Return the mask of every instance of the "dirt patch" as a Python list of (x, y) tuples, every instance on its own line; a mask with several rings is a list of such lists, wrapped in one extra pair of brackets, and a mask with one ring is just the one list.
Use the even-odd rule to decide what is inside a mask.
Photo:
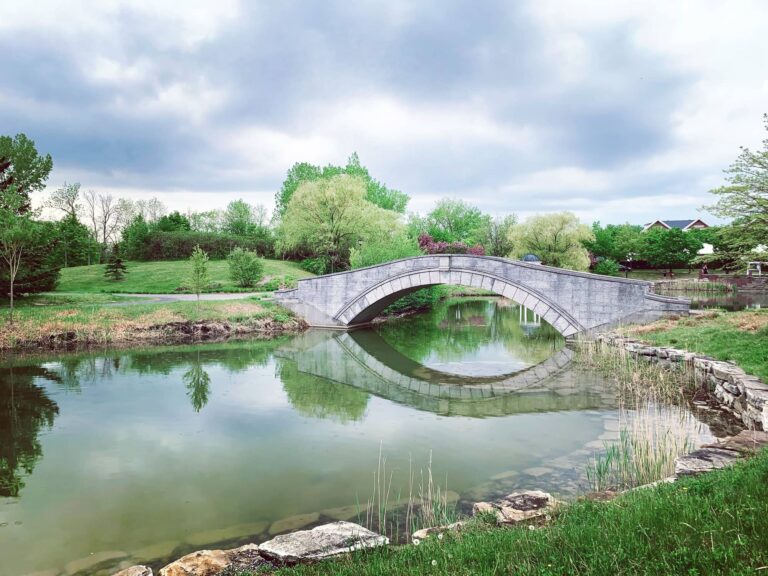
[(752, 332), (756, 332), (768, 328), (768, 314), (753, 312), (744, 312), (733, 318), (729, 318), (729, 323), (741, 331)]

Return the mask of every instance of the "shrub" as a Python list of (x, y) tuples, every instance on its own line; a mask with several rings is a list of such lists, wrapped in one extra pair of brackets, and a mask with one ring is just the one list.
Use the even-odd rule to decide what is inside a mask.
[(404, 258), (423, 255), (417, 244), (414, 240), (405, 234), (401, 234), (393, 237), (384, 242), (378, 241), (373, 241), (365, 242), (357, 248), (352, 248), (350, 256), (350, 267), (354, 269), (370, 266)]
[(598, 262), (594, 267), (593, 272), (597, 274), (612, 276), (618, 276), (620, 273), (619, 265), (616, 261), (609, 258), (604, 258)]
[(229, 254), (228, 259), (230, 278), (241, 287), (252, 287), (260, 280), (263, 274), (264, 265), (262, 260), (253, 252), (246, 251), (241, 248), (236, 248)]
[(300, 262), (300, 267), (304, 270), (308, 271), (317, 275), (322, 275), (327, 273), (330, 263), (327, 257), (320, 256), (314, 257), (306, 258)]
[(281, 289), (291, 289), (297, 287), (297, 280), (292, 276), (287, 275), (283, 276), (276, 276), (263, 283), (258, 286), (261, 291), (273, 291)]
[(481, 256), (485, 254), (484, 246), (478, 245), (469, 246), (463, 242), (454, 242), (436, 241), (428, 234), (421, 234), (418, 239), (419, 247), (428, 254), (468, 254)]

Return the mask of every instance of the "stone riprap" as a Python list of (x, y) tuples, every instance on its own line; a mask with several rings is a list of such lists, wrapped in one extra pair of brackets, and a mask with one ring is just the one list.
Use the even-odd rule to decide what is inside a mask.
[(502, 524), (515, 524), (543, 519), (550, 515), (558, 507), (558, 502), (548, 493), (536, 490), (525, 490), (515, 492), (495, 501), (475, 503), (473, 507), (473, 515), (488, 513), (495, 514), (497, 523)]
[(330, 557), (362, 549), (383, 546), (388, 544), (388, 539), (361, 526), (350, 522), (340, 521), (314, 528), (310, 530), (304, 530), (278, 536), (260, 546), (261, 555), (271, 561), (281, 565), (291, 565), (299, 562), (320, 560)]
[(683, 367), (693, 370), (696, 383), (717, 400), (722, 408), (739, 417), (747, 428), (759, 430), (768, 430), (768, 386), (758, 378), (747, 374), (740, 368), (731, 362), (719, 361), (698, 353), (690, 352), (673, 348), (652, 346), (637, 340), (614, 334), (598, 335), (597, 340), (613, 347), (622, 348), (635, 357), (642, 357), (670, 368)]
[(651, 282), (591, 274), (494, 257), (465, 255), (432, 255), (399, 260), (361, 269), (299, 280), (296, 289), (275, 292), (275, 297), (283, 305), (303, 317), (310, 326), (346, 328), (369, 323), (390, 304), (405, 295), (426, 287), (445, 284), (485, 289), (505, 297), (535, 312), (566, 337), (599, 327), (623, 321), (645, 320), (667, 313), (688, 314), (690, 301), (684, 299), (661, 296), (651, 293)]

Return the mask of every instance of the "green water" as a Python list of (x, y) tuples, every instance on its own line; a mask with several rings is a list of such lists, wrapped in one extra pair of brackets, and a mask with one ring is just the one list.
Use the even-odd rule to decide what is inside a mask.
[[(368, 500), (380, 448), (393, 475), (393, 493), (408, 491), (406, 478), (410, 460), (417, 471), (432, 460), (434, 476), (460, 496), (459, 506), (518, 487), (543, 488), (568, 497), (583, 488), (582, 468), (616, 417), (616, 403), (610, 386), (595, 374), (566, 367), (537, 382), (532, 373), (566, 353), (563, 341), (550, 327), (502, 299), (446, 302), (430, 313), (351, 333), (311, 331), (294, 338), (6, 360), (0, 368), (0, 574), (12, 576), (40, 571), (50, 574), (103, 573), (133, 563), (161, 564), (198, 548), (268, 539), (272, 533), (339, 518), (355, 520), (354, 509)], [(531, 375), (524, 387), (512, 394), (491, 395), (493, 384), (522, 374)], [(463, 396), (462, 383), (476, 387), (472, 396)]]

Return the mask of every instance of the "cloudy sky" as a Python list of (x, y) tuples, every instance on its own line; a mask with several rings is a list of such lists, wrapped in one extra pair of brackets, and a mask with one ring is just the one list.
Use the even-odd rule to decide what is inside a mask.
[(55, 159), (50, 186), (76, 181), (89, 188), (138, 199), (157, 195), (174, 210), (217, 208), (238, 197), (270, 207), (287, 169), (296, 161), (342, 164), (354, 150), (376, 178), (411, 195), (410, 209), (425, 212), (440, 196), (462, 198), (496, 214), (573, 210), (585, 221), (642, 223), (651, 219), (695, 217), (742, 144), (756, 147), (764, 136), (761, 115), (768, 110), (768, 9), (763, 1), (607, 0), (603, 2), (400, 0), (367, 1), (139, 0), (130, 1), (4, 0), (0, 3), (0, 134), (24, 132)]

